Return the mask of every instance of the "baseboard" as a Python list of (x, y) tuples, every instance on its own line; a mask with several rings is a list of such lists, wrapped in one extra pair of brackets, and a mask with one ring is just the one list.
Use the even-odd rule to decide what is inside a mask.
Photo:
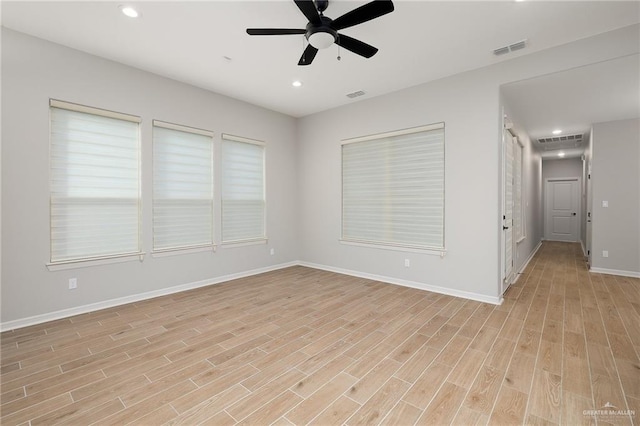
[(516, 279), (513, 280), (512, 284), (515, 284), (519, 279), (524, 270), (525, 270), (530, 262), (534, 257), (537, 253), (540, 248), (541, 248), (543, 240), (540, 240), (538, 244), (531, 253), (523, 265), (518, 271), (516, 275)]
[(373, 280), (428, 291), (436, 293), (459, 297), (496, 305), (502, 304), (502, 297), (493, 297), (475, 293), (443, 287), (435, 286), (417, 282), (390, 277), (333, 267), (325, 265), (302, 261), (298, 263), (301, 266), (333, 272), (351, 276)]
[(193, 289), (204, 287), (259, 274), (298, 265), (298, 261), (291, 262), (235, 273), (200, 281), (183, 284), (162, 289), (90, 304), (66, 309), (16, 320), (0, 323), (0, 331), (2, 332), (39, 324), (46, 322), (65, 318), (131, 303), (177, 293)]
[(617, 270), (613, 269), (602, 268), (590, 267), (589, 272), (604, 274), (636, 278), (640, 278), (640, 272), (634, 271)]

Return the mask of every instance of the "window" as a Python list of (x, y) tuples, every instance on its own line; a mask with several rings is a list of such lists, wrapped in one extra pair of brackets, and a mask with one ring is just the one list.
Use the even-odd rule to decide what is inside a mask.
[(342, 239), (347, 241), (388, 245), (422, 249), (444, 249), (444, 123), (434, 125), (343, 141), (342, 148), (342, 190), (343, 200), (342, 223)]
[(264, 164), (265, 147), (263, 142), (229, 135), (223, 135), (222, 139), (222, 243), (229, 243), (266, 239), (265, 226), (265, 197)]
[(123, 114), (58, 101), (50, 100), (50, 204), (51, 262), (56, 263), (114, 257), (130, 254), (140, 254), (140, 163), (139, 118)]
[(208, 246), (213, 246), (213, 133), (206, 131), (172, 124), (154, 120), (153, 135), (153, 245), (154, 251), (159, 251)]

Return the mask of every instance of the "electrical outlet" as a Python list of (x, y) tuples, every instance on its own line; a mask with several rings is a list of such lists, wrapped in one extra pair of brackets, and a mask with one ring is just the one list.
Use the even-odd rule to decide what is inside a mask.
[(77, 287), (77, 278), (70, 278), (68, 283), (69, 289), (69, 290), (76, 289)]
[(609, 257), (609, 254), (607, 250), (603, 250), (602, 255), (602, 257), (606, 258)]
[(602, 202), (602, 206), (603, 208), (607, 208), (609, 207), (608, 202), (609, 201), (603, 200)]
[(275, 254), (275, 250), (276, 249), (272, 248), (270, 250), (270, 255), (274, 255)]
[(404, 266), (408, 268), (409, 266), (410, 268), (410, 259), (405, 259), (404, 262)]

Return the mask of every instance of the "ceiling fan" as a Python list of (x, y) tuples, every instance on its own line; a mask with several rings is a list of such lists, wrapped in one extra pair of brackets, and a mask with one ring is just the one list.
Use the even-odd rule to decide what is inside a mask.
[(307, 65), (311, 64), (319, 49), (323, 49), (335, 44), (366, 58), (370, 58), (377, 53), (378, 49), (357, 39), (338, 33), (340, 30), (360, 24), (394, 11), (392, 0), (375, 0), (361, 6), (333, 20), (322, 13), (328, 8), (329, 0), (293, 0), (296, 5), (309, 21), (305, 29), (269, 28), (250, 28), (246, 30), (249, 35), (298, 35), (303, 34), (309, 43), (299, 60), (298, 65)]

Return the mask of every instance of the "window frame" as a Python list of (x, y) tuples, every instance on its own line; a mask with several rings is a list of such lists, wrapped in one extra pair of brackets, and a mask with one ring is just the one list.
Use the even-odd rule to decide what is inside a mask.
[[(203, 251), (211, 251), (216, 249), (215, 236), (215, 153), (214, 132), (209, 130), (154, 119), (152, 122), (152, 189), (151, 193), (152, 203), (152, 255), (156, 257), (175, 253), (179, 254)], [(211, 168), (211, 192), (210, 196), (211, 212), (210, 223), (211, 227), (210, 238), (210, 242), (199, 244), (190, 244), (156, 248), (156, 230), (155, 232), (156, 219), (155, 215), (156, 209), (156, 184), (155, 180), (156, 172), (155, 156), (156, 138), (156, 128), (166, 129), (186, 133), (203, 136), (210, 139), (211, 147), (211, 156), (210, 160)]]
[[(268, 242), (267, 217), (267, 184), (266, 180), (267, 144), (263, 141), (225, 133), (221, 134), (221, 160), (220, 173), (221, 177), (220, 182), (220, 224), (221, 228), (220, 243), (223, 248), (240, 247), (257, 244), (264, 244)], [(246, 144), (258, 146), (262, 148), (262, 200), (263, 206), (262, 223), (263, 235), (248, 238), (229, 240), (224, 239), (225, 232), (224, 217), (224, 196), (225, 192), (224, 183), (224, 169), (226, 161), (224, 155), (224, 146), (225, 142), (245, 143)]]
[[(447, 253), (446, 244), (446, 129), (445, 122), (438, 122), (432, 124), (358, 137), (346, 139), (342, 140), (340, 146), (341, 154), (341, 217), (340, 242), (347, 245), (376, 248), (380, 249), (393, 250), (426, 254), (438, 255), (443, 258)], [(374, 141), (382, 139), (400, 136), (427, 132), (442, 129), (442, 230), (442, 245), (438, 246), (418, 245), (398, 242), (384, 241), (374, 241), (363, 239), (345, 237), (344, 233), (345, 227), (344, 221), (345, 207), (344, 180), (344, 146), (355, 143)]]
[[(51, 271), (70, 269), (89, 266), (125, 262), (135, 260), (143, 261), (145, 253), (143, 249), (142, 232), (143, 225), (142, 220), (142, 170), (141, 117), (133, 115), (95, 107), (50, 98), (48, 112), (49, 136), (49, 159), (48, 176), (49, 198), (49, 261), (44, 264)], [(89, 255), (58, 259), (54, 259), (53, 239), (53, 204), (54, 196), (53, 186), (54, 182), (52, 154), (53, 150), (52, 119), (52, 112), (53, 108), (74, 112), (130, 122), (136, 124), (136, 140), (137, 170), (137, 197), (135, 198), (137, 206), (137, 230), (136, 234), (137, 250), (97, 255)]]

